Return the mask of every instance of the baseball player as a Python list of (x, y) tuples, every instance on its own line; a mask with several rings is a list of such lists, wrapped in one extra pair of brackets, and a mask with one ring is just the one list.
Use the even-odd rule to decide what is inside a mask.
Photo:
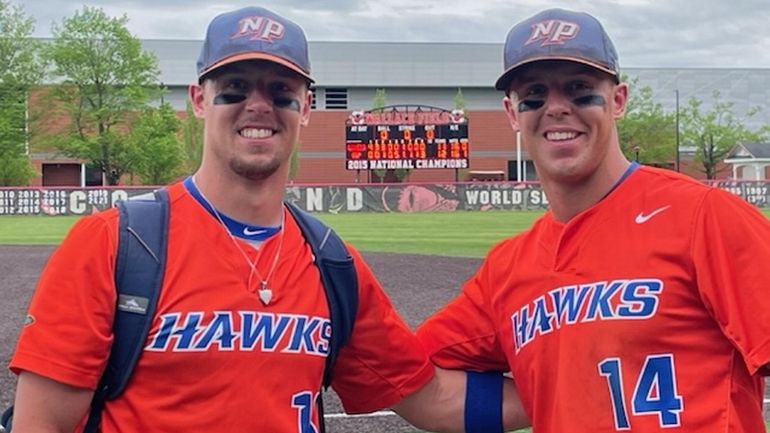
[[(309, 122), (312, 84), (305, 34), (298, 25), (264, 8), (250, 7), (219, 15), (210, 23), (197, 65), (199, 82), (190, 86), (188, 93), (196, 115), (205, 122), (203, 163), (193, 176), (169, 187), (170, 205), (167, 266), (156, 315), (139, 362), (123, 395), (107, 403), (101, 421), (101, 432), (318, 432), (320, 419), (316, 407), (330, 336), (328, 304), (309, 247), (282, 203), (291, 154), (301, 128)], [(21, 432), (79, 432), (110, 350), (115, 303), (114, 266), (118, 214), (112, 210), (80, 219), (44, 268), (10, 366), (19, 376), (13, 430)], [(348, 413), (369, 412), (390, 406), (415, 425), (434, 431), (465, 431), (466, 373), (434, 369), (417, 340), (391, 306), (378, 282), (357, 252), (350, 247), (358, 275), (359, 303), (352, 335), (339, 354), (332, 384)], [(527, 424), (511, 382), (496, 382), (498, 423), (510, 429)], [(501, 389), (505, 397), (506, 407), (500, 407)]]
[(493, 246), (478, 272), (465, 284), (460, 295), (418, 328), (418, 334), (437, 365), (446, 368), (510, 369), (535, 433), (606, 432), (700, 432), (765, 433), (762, 410), (764, 376), (770, 373), (770, 289), (765, 272), (770, 259), (770, 221), (738, 197), (670, 171), (630, 164), (621, 152), (615, 122), (623, 115), (628, 97), (627, 85), (620, 82), (616, 50), (598, 20), (587, 14), (552, 8), (516, 24), (509, 32), (504, 47), (504, 72), (494, 86), (505, 92), (504, 107), (514, 129), (520, 130), (551, 205), (549, 211), (526, 232)]

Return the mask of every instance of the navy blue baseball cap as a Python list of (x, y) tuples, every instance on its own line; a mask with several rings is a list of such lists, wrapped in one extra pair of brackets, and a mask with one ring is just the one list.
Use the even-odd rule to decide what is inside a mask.
[(272, 61), (293, 70), (312, 82), (307, 40), (302, 28), (293, 22), (273, 12), (261, 7), (248, 7), (218, 15), (210, 22), (197, 63), (197, 69), (199, 81), (207, 74), (220, 67), (236, 62), (255, 59)]
[(517, 69), (526, 64), (543, 60), (565, 60), (581, 63), (598, 69), (610, 75), (619, 83), (619, 73), (618, 55), (612, 42), (599, 21), (594, 17), (586, 13), (570, 11), (562, 9), (550, 9), (541, 12), (515, 25), (508, 33), (504, 47), (504, 72), (497, 80), (495, 86), (496, 90), (506, 90)]

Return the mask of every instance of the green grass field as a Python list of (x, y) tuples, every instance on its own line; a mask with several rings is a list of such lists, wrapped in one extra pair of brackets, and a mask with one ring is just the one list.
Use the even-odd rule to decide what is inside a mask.
[[(398, 213), (374, 213), (316, 214), (325, 222), (336, 229), (342, 237), (362, 251), (390, 252), (473, 257), (482, 257), (495, 242), (526, 229), (542, 212), (502, 212), (463, 212), (402, 214)], [(58, 244), (78, 217), (5, 216), (0, 218), (0, 245), (27, 244)]]
[(450, 256), (483, 257), (492, 245), (500, 240), (520, 232), (529, 227), (543, 212), (500, 212), (462, 212), (407, 214), (402, 213), (382, 214), (319, 214), (319, 217), (337, 230), (342, 237), (362, 251), (409, 253)]
[[(364, 213), (316, 214), (323, 220), (337, 230), (342, 237), (362, 251), (406, 253), (469, 257), (483, 257), (492, 245), (529, 227), (543, 212), (524, 212), (494, 211), (490, 212), (401, 213)], [(39, 244), (58, 244), (71, 226), (80, 217), (68, 216), (53, 217), (33, 216), (2, 216), (0, 220), (0, 245)], [(764, 214), (770, 219), (770, 209), (764, 209)]]
[(80, 217), (76, 216), (59, 216), (55, 217), (39, 216), (2, 216), (0, 219), (0, 245), (22, 245), (33, 244), (52, 245), (57, 244), (61, 241), (68, 230)]

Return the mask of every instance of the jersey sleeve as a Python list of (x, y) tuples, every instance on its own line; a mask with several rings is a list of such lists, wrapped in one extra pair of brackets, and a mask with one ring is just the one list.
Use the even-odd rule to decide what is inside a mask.
[(770, 221), (753, 206), (736, 196), (720, 190), (713, 190), (706, 195), (694, 226), (692, 252), (698, 288), (705, 305), (725, 333), (742, 355), (750, 372), (770, 375), (767, 367), (770, 362), (770, 286), (767, 275), (767, 268), (770, 263)]
[(347, 413), (360, 413), (376, 411), (393, 405), (422, 387), (433, 377), (434, 369), (417, 339), (393, 307), (373, 273), (358, 252), (348, 245), (349, 250), (355, 261), (359, 287), (359, 303), (356, 319), (351, 337), (347, 344), (341, 349), (335, 365), (335, 373), (332, 380), (332, 386), (339, 396)]
[(49, 259), (41, 274), (29, 306), (24, 326), (21, 331), (9, 368), (17, 374), (23, 371), (29, 371), (62, 383), (78, 387), (94, 389), (106, 364), (112, 339), (111, 327), (116, 299), (113, 274), (114, 255), (116, 250), (117, 212), (107, 212), (82, 218), (75, 224), (61, 244)]
[(464, 284), (462, 291), (456, 298), (426, 320), (417, 330), (417, 335), (434, 364), (442, 368), (481, 371), (508, 371), (509, 367), (498, 338), (493, 319), (489, 315), (490, 308), (489, 299), (485, 292), (493, 288), (494, 277), (492, 274), (495, 252), (505, 248), (506, 243), (502, 243), (493, 249), (476, 274)]

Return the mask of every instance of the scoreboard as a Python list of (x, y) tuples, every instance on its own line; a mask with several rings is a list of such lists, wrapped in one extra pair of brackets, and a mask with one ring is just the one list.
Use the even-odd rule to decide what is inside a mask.
[(366, 112), (357, 111), (352, 113), (346, 122), (346, 170), (394, 169), (416, 169), (439, 168), (461, 169), (469, 167), (470, 143), (469, 144), (467, 118), (462, 110), (450, 111), (428, 106), (407, 105), (403, 106), (392, 106)]

